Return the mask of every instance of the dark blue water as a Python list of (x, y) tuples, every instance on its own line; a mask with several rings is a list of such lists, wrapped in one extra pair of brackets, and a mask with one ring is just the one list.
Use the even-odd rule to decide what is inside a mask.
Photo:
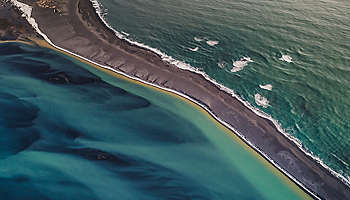
[[(157, 199), (275, 199), (304, 199), (309, 197), (283, 176), (249, 149), (197, 108), (176, 97), (140, 85), (116, 78), (71, 58), (59, 54), (50, 50), (16, 43), (0, 45), (0, 200), (40, 200), (53, 199), (62, 200)], [(280, 188), (278, 194), (274, 191), (276, 187)]]
[[(117, 31), (126, 32), (125, 37), (157, 49), (204, 72), (219, 83), (231, 88), (242, 98), (279, 121), (284, 129), (301, 142), (303, 146), (323, 161), (330, 167), (350, 180), (350, 49), (350, 0), (329, 0), (325, 1), (303, 0), (266, 1), (256, 0), (103, 0), (98, 0), (103, 6), (106, 21)], [(247, 57), (253, 61), (247, 63)]]

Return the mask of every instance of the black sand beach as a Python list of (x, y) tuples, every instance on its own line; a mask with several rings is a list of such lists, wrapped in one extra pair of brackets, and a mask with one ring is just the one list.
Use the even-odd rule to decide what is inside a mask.
[[(41, 29), (54, 44), (96, 62), (113, 68), (151, 83), (180, 92), (200, 102), (212, 111), (215, 115), (229, 124), (241, 133), (252, 143), (306, 187), (323, 199), (346, 199), (350, 197), (350, 189), (337, 178), (310, 157), (306, 155), (291, 141), (278, 131), (272, 122), (257, 115), (238, 100), (208, 81), (201, 75), (180, 69), (161, 60), (159, 56), (145, 49), (130, 44), (117, 38), (112, 30), (108, 29), (99, 18), (89, 0), (50, 0), (46, 1), (22, 0), (23, 2), (33, 6), (33, 16)], [(4, 37), (0, 39), (21, 39), (26, 32), (13, 36)], [(34, 35), (28, 31), (30, 37)]]
[(10, 3), (1, 1), (0, 4), (0, 41), (11, 40), (19, 40), (26, 41), (28, 37), (33, 37), (37, 36), (37, 35), (31, 25), (27, 23), (26, 19), (22, 17), (19, 11), (17, 12), (12, 8)]

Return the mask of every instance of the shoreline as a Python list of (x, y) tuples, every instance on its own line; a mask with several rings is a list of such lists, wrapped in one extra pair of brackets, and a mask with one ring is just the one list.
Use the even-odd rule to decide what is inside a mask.
[(220, 128), (221, 128), (228, 134), (244, 148), (251, 153), (258, 159), (262, 162), (276, 174), (281, 180), (285, 182), (298, 193), (303, 191), (302, 196), (309, 195), (307, 199), (312, 198), (321, 199), (318, 197), (309, 190), (303, 186), (300, 182), (281, 168), (272, 160), (265, 154), (247, 140), (232, 127), (228, 124), (219, 118), (206, 107), (190, 97), (187, 96), (176, 91), (153, 84), (146, 82), (141, 79), (136, 78), (122, 72), (120, 72), (106, 66), (103, 66), (99, 64), (54, 45), (50, 44), (44, 40), (39, 40), (33, 39), (32, 42), (34, 43), (17, 40), (0, 41), (0, 44), (11, 43), (19, 43), (29, 45), (37, 45), (40, 47), (50, 49), (57, 52), (77, 60), (78, 61), (88, 65), (110, 75), (119, 79), (122, 79), (131, 83), (140, 85), (143, 87), (147, 87), (156, 91), (167, 94), (179, 99), (185, 103), (189, 104), (200, 111), (216, 124)]
[(0, 41), (0, 44), (13, 43), (20, 43), (28, 45), (32, 45), (34, 44), (28, 41), (16, 40), (6, 40), (4, 41)]
[[(139, 42), (128, 39), (125, 34), (129, 34), (122, 31), (122, 33), (114, 29), (105, 19), (103, 15), (102, 7), (101, 3), (97, 0), (89, 0), (95, 9), (96, 13), (99, 17), (106, 27), (113, 31), (118, 39), (124, 40), (132, 45), (135, 45), (142, 49), (149, 51), (160, 56), (162, 60), (176, 66), (181, 69), (184, 70), (201, 75), (208, 81), (219, 88), (221, 90), (231, 95), (238, 100), (257, 115), (272, 122), (278, 131), (282, 134), (292, 142), (302, 151), (327, 170), (334, 176), (341, 180), (344, 184), (350, 188), (350, 176), (348, 179), (341, 174), (335, 171), (322, 161), (320, 158), (313, 154), (314, 153), (303, 146), (299, 139), (296, 138), (290, 134), (283, 128), (279, 121), (275, 119), (270, 115), (256, 107), (251, 105), (248, 101), (244, 100), (231, 89), (217, 82), (204, 72), (188, 64), (181, 61), (177, 60), (155, 48), (151, 47)], [(242, 137), (246, 140), (243, 134)]]
[[(124, 40), (143, 49), (150, 51), (160, 56), (162, 60), (171, 64), (175, 65), (179, 68), (185, 70), (202, 75), (204, 78), (216, 86), (221, 90), (226, 92), (231, 95), (242, 103), (248, 108), (256, 114), (261, 117), (271, 121), (275, 125), (279, 132), (292, 141), (301, 150), (308, 156), (309, 156), (321, 165), (321, 166), (330, 171), (330, 173), (341, 180), (345, 184), (350, 188), (350, 176), (348, 180), (342, 175), (338, 173), (331, 168), (326, 164), (318, 157), (314, 155), (311, 151), (303, 147), (301, 142), (296, 138), (287, 132), (278, 121), (268, 114), (257, 108), (253, 106), (247, 101), (244, 100), (239, 96), (231, 89), (217, 82), (206, 74), (205, 72), (201, 71), (194, 67), (188, 64), (181, 61), (177, 60), (155, 48), (147, 46), (148, 45), (131, 40), (126, 37), (125, 32), (121, 33), (108, 24), (103, 15), (102, 7), (101, 3), (97, 0), (89, 0), (94, 8), (100, 19), (104, 24), (107, 28), (111, 29), (120, 40)], [(242, 135), (245, 141), (247, 139)]]
[[(115, 68), (107, 66), (108, 65), (103, 65), (90, 59), (73, 52), (67, 49), (59, 47), (53, 42), (47, 37), (45, 38), (46, 35), (40, 31), (39, 33), (53, 46), (60, 50), (78, 57), (88, 62), (90, 62), (104, 68), (123, 75), (127, 77), (158, 88), (174, 93), (183, 97), (195, 103), (204, 109), (218, 121), (223, 125), (235, 132), (235, 134), (239, 136), (246, 144), (252, 147), (255, 151), (261, 155), (273, 165), (282, 172), (293, 181), (295, 181), (302, 189), (304, 186), (304, 184), (300, 183), (296, 175), (291, 175), (278, 164), (278, 159), (274, 159), (264, 153), (264, 151), (256, 147), (258, 145), (251, 142), (245, 135), (245, 134), (233, 127), (228, 123), (224, 120), (217, 115), (210, 107), (210, 101), (209, 103), (209, 107), (207, 102), (200, 101), (202, 99), (192, 98), (197, 96), (193, 95), (189, 95), (168, 87), (164, 83), (164, 86), (149, 82), (146, 81), (134, 74), (134, 76), (120, 70), (120, 68), (115, 69)], [(265, 116), (260, 116), (263, 114), (255, 112), (262, 112), (255, 110), (250, 110), (253, 112), (263, 118), (271, 120)], [(285, 134), (278, 129), (279, 128), (274, 122), (273, 124), (275, 129), (276, 129), (283, 134)], [(291, 140), (288, 136), (284, 135), (274, 137), (286, 137), (286, 139)], [(307, 186), (305, 186), (306, 191), (310, 193), (310, 192)], [(297, 144), (293, 140), (295, 146), (300, 146)], [(304, 152), (305, 156), (311, 156), (306, 154), (308, 152)], [(244, 102), (239, 102), (248, 107)], [(313, 161), (321, 165), (323, 164), (317, 162), (315, 160)], [(212, 83), (216, 87), (220, 87)], [(233, 98), (239, 98), (237, 97), (233, 96)], [(277, 164), (276, 161), (274, 161), (277, 160)], [(192, 73), (194, 72), (189, 72)]]
[(266, 165), (277, 173), (276, 175), (285, 181), (290, 181), (288, 184), (294, 183), (296, 185), (289, 185), (295, 190), (299, 189), (312, 197), (316, 199), (321, 199), (311, 191), (305, 187), (296, 179), (291, 175), (279, 166), (263, 152), (261, 151), (246, 139), (243, 135), (238, 132), (231, 126), (219, 118), (205, 106), (190, 97), (176, 91), (153, 84), (147, 82), (141, 79), (133, 77), (129, 75), (106, 66), (101, 65), (69, 51), (64, 49), (48, 43), (44, 40), (42, 41), (34, 40), (34, 43), (39, 46), (53, 50), (73, 58), (79, 61), (111, 75), (117, 78), (125, 80), (134, 84), (138, 84), (144, 87), (147, 87), (172, 96), (190, 104), (194, 107), (199, 110), (215, 123), (221, 128), (235, 140), (242, 145), (242, 148), (246, 148), (252, 153)]

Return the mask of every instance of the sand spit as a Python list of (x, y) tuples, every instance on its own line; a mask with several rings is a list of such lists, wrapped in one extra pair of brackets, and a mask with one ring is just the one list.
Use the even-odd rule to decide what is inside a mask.
[[(191, 98), (205, 107), (223, 124), (233, 128), (245, 141), (283, 172), (299, 185), (304, 186), (304, 190), (310, 191), (325, 199), (346, 199), (350, 194), (349, 188), (316, 161), (299, 149), (299, 146), (280, 133), (273, 122), (257, 115), (243, 103), (207, 80), (201, 75), (180, 69), (176, 66), (163, 61), (161, 57), (146, 49), (132, 44), (124, 40), (118, 39), (113, 31), (107, 28), (96, 13), (90, 0), (58, 0), (54, 8), (39, 6), (29, 0), (21, 0), (33, 7), (31, 16), (38, 25), (38, 29), (42, 31), (52, 43), (73, 53), (81, 56), (101, 65), (152, 84), (178, 93)], [(55, 9), (60, 11), (56, 13)]]

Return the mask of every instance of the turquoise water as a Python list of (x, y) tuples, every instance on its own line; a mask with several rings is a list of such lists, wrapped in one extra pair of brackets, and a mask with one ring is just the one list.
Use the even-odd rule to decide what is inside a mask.
[[(103, 5), (106, 21), (118, 31), (130, 34), (128, 38), (158, 49), (167, 54), (200, 69), (220, 83), (232, 89), (244, 99), (279, 121), (284, 129), (302, 142), (303, 146), (320, 158), (329, 166), (346, 177), (350, 176), (350, 30), (350, 5), (348, 0), (324, 1), (299, 0), (271, 1), (243, 0), (232, 1), (226, 0), (180, 0), (176, 1), (166, 0), (157, 1), (153, 0), (99, 0)], [(269, 102), (266, 108), (255, 102), (255, 94), (259, 94)], [(273, 86), (271, 91), (259, 88), (269, 84)], [(209, 46), (206, 41), (218, 41), (217, 45)], [(244, 62), (244, 57), (248, 57), (254, 62)], [(248, 64), (239, 71), (237, 65)], [(280, 60), (283, 54), (285, 59)]]
[(0, 190), (1, 200), (22, 200), (55, 199), (65, 200), (82, 199), (86, 200), (95, 199), (107, 200), (124, 199), (202, 199), (268, 199), (285, 200), (308, 199), (307, 195), (263, 160), (257, 154), (237, 140), (201, 110), (177, 97), (137, 84), (116, 78), (92, 67), (47, 49), (16, 43), (0, 44)]

